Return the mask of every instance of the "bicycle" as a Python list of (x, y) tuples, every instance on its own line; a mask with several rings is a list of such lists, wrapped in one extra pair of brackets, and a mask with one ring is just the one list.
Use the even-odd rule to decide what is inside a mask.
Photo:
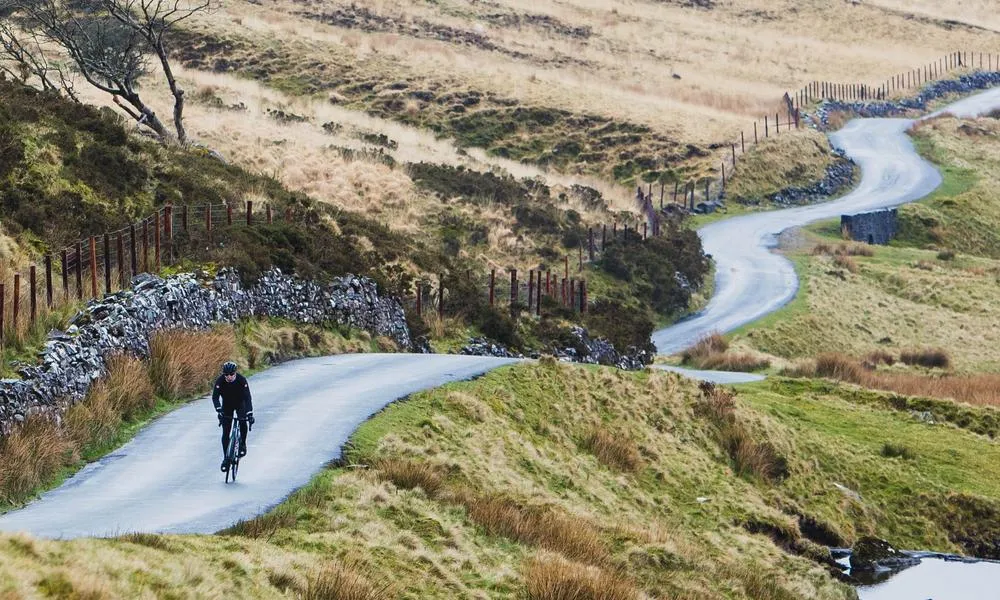
[[(226, 471), (226, 483), (232, 482), (235, 483), (240, 459), (239, 450), (241, 440), (242, 442), (239, 422), (248, 422), (248, 419), (241, 419), (235, 413), (232, 418), (233, 422), (231, 426), (229, 444), (227, 448), (225, 457), (229, 467)], [(252, 424), (248, 427), (252, 430)]]

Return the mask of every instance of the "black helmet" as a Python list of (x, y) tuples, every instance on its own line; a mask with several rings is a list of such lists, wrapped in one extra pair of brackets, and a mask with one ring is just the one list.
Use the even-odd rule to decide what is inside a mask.
[(231, 361), (228, 361), (223, 364), (222, 369), (222, 373), (225, 375), (231, 375), (237, 372), (237, 364)]

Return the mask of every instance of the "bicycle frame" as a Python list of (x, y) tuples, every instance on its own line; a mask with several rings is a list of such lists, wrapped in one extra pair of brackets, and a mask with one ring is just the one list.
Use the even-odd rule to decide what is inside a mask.
[(226, 482), (230, 482), (230, 478), (235, 482), (239, 464), (239, 447), (242, 440), (241, 432), (239, 426), (241, 422), (247, 422), (248, 419), (238, 417), (235, 413), (232, 418), (232, 423), (230, 429), (229, 443), (226, 452), (226, 459), (229, 463), (229, 468), (226, 472)]

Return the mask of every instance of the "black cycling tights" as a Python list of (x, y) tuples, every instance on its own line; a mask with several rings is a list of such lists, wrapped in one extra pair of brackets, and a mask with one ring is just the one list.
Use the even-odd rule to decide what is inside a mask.
[[(223, 426), (222, 442), (223, 454), (227, 453), (231, 428), (232, 426), (232, 418), (235, 410), (229, 410), (224, 407), (222, 413), (224, 418), (222, 428)], [(240, 414), (240, 418), (243, 419), (239, 423), (241, 438), (245, 445), (248, 433), (248, 428), (245, 415)]]

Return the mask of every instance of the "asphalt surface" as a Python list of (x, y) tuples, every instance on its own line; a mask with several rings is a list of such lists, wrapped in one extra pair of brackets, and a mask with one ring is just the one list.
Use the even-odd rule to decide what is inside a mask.
[[(853, 192), (839, 199), (826, 203), (738, 217), (710, 224), (699, 230), (705, 250), (714, 258), (716, 266), (715, 294), (703, 311), (683, 321), (654, 333), (653, 340), (659, 354), (672, 354), (691, 346), (700, 338), (715, 331), (726, 333), (782, 307), (794, 297), (798, 283), (792, 264), (787, 259), (772, 252), (782, 231), (833, 217), (895, 206), (920, 199), (938, 187), (942, 179), (936, 169), (917, 154), (905, 132), (915, 121), (902, 119), (855, 119), (830, 137), (833, 145), (842, 149), (861, 166), (862, 180)], [(1000, 108), (1000, 87), (962, 100), (924, 118), (947, 112), (963, 117), (973, 117)]]
[(241, 461), (237, 483), (227, 485), (219, 468), (222, 455), (221, 436), (210, 397), (202, 398), (163, 416), (118, 450), (81, 470), (62, 485), (24, 508), (0, 517), (0, 531), (23, 531), (47, 538), (71, 538), (85, 536), (112, 536), (130, 532), (213, 533), (241, 519), (253, 517), (275, 505), (304, 484), (332, 460), (339, 457), (342, 445), (361, 423), (395, 399), (454, 381), (468, 379), (515, 360), (451, 355), (361, 354), (298, 360), (266, 370), (250, 378), (257, 423), (248, 437), (248, 456)]
[[(448, 355), (369, 354), (306, 359), (272, 368), (251, 378), (257, 424), (249, 439), (249, 455), (241, 464), (238, 483), (226, 485), (219, 469), (221, 454), (220, 434), (209, 397), (199, 399), (160, 418), (122, 448), (86, 468), (27, 507), (0, 516), (0, 531), (24, 531), (44, 537), (112, 536), (130, 532), (211, 533), (258, 514), (279, 503), (339, 455), (342, 445), (359, 425), (390, 402), (415, 392), (476, 376), (514, 360)], [(653, 334), (659, 352), (669, 354), (685, 348), (712, 331), (726, 332), (779, 308), (793, 297), (798, 285), (791, 263), (771, 252), (780, 231), (837, 215), (894, 206), (921, 198), (940, 185), (940, 176), (930, 164), (918, 157), (904, 132), (913, 121), (894, 119), (854, 120), (831, 139), (861, 165), (864, 173), (859, 188), (844, 198), (824, 204), (752, 215), (714, 223), (699, 230), (706, 249), (716, 260), (716, 293), (704, 311), (683, 322)], [(959, 102), (944, 110), (968, 117), (1000, 107), (1000, 88)], [(704, 379), (745, 378), (744, 374), (719, 374), (671, 369)]]

